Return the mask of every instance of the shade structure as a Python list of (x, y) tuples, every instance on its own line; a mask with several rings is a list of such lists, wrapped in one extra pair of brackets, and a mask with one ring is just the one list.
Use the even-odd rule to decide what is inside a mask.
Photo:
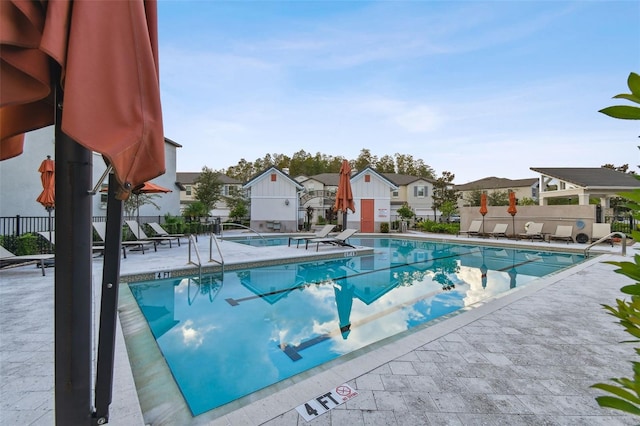
[[(67, 237), (56, 241), (55, 302), (55, 424), (102, 424), (108, 422), (108, 407), (111, 402), (111, 390), (120, 261), (120, 236), (122, 220), (122, 200), (129, 196), (131, 189), (164, 173), (164, 142), (158, 77), (156, 0), (131, 0), (125, 2), (0, 0), (0, 156), (0, 161), (22, 154), (25, 132), (55, 124), (55, 194), (57, 201), (56, 230)], [(107, 239), (105, 246), (98, 349), (96, 365), (92, 366), (93, 353), (91, 227), (92, 151), (99, 152), (112, 169), (107, 207)], [(95, 390), (92, 374), (95, 370)], [(90, 402), (95, 394), (95, 405)]]
[(484, 235), (484, 218), (487, 213), (488, 213), (487, 202), (487, 197), (486, 193), (482, 192), (480, 199), (480, 207), (479, 212), (482, 216), (482, 232)]
[(515, 215), (517, 214), (516, 199), (515, 192), (511, 191), (510, 193), (509, 191), (509, 206), (507, 210), (507, 211), (512, 217), (512, 230), (514, 237), (515, 235)]
[[(145, 182), (143, 185), (139, 186), (132, 190), (132, 192), (136, 197), (137, 222), (140, 223), (139, 216), (139, 210), (140, 206), (139, 199), (139, 195), (145, 193), (167, 193), (172, 192), (172, 190), (161, 186), (156, 184), (152, 182)], [(139, 240), (140, 235), (136, 236)]]
[(347, 160), (343, 160), (340, 170), (338, 187), (336, 194), (336, 200), (334, 206), (335, 211), (343, 211), (343, 229), (345, 229), (347, 224), (347, 210), (351, 210), (355, 214), (355, 206), (351, 186), (351, 168)]
[(43, 190), (36, 200), (45, 207), (49, 215), (48, 220), (49, 241), (52, 241), (52, 234), (51, 213), (55, 206), (55, 164), (49, 155), (41, 164), (38, 170), (41, 175), (41, 179)]
[(0, 119), (3, 124), (0, 129), (2, 144), (0, 159), (12, 158), (22, 152), (23, 133), (54, 124), (54, 90), (56, 82), (50, 80), (54, 69), (50, 66), (52, 58), (60, 67), (59, 80), (64, 90), (64, 111), (60, 125), (63, 132), (88, 149), (102, 154), (113, 167), (118, 181), (126, 191), (165, 172), (164, 146), (157, 63), (157, 25), (155, 0), (126, 2), (62, 1), (0, 1), (0, 41), (2, 46)]

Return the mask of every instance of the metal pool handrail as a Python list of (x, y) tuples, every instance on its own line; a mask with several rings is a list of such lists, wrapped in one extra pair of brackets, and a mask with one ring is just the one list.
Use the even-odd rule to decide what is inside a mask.
[(266, 240), (260, 233), (253, 229), (244, 225), (233, 223), (222, 223), (221, 226), (221, 235), (222, 237), (222, 232), (224, 228), (224, 225), (227, 225), (234, 226), (246, 229), (254, 233), (260, 237), (261, 239), (265, 241), (265, 243), (267, 242)]
[[(199, 275), (201, 275), (202, 264), (200, 255), (196, 240), (193, 234), (191, 234), (188, 238), (189, 245), (188, 250), (188, 264), (193, 264), (199, 267)], [(197, 258), (197, 263), (193, 262), (192, 260), (191, 251), (192, 247), (194, 247), (196, 256)]]
[[(210, 233), (209, 255), (209, 259), (210, 263), (212, 261), (217, 263), (221, 266), (223, 274), (224, 272), (224, 261), (222, 253), (220, 249), (216, 235), (214, 233)], [(220, 261), (217, 260), (213, 258), (213, 245), (214, 241), (216, 246), (218, 253), (220, 257)]]
[(622, 237), (621, 246), (622, 247), (621, 254), (622, 256), (626, 256), (626, 242), (627, 238), (626, 234), (621, 232), (615, 231), (607, 235), (590, 244), (585, 248), (584, 253), (587, 259), (589, 255), (589, 250), (594, 246), (609, 239), (614, 236)]

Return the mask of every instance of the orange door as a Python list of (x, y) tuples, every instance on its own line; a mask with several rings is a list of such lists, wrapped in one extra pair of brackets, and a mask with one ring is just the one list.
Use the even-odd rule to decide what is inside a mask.
[(374, 232), (374, 199), (362, 199), (360, 209), (361, 214), (360, 231), (363, 232)]

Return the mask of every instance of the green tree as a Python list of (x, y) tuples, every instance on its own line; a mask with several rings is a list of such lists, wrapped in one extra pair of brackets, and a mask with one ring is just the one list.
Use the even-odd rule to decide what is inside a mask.
[(487, 201), (488, 205), (493, 206), (509, 206), (509, 198), (508, 191), (495, 190), (487, 194)]
[(361, 149), (360, 154), (352, 164), (352, 168), (354, 168), (359, 171), (363, 170), (368, 166), (377, 170), (377, 166), (378, 158), (374, 155), (372, 155), (369, 149)]
[(380, 173), (395, 173), (395, 162), (393, 158), (389, 155), (383, 155), (378, 161), (376, 165), (376, 171)]
[(249, 213), (248, 207), (249, 203), (242, 191), (235, 188), (230, 189), (230, 196), (226, 199), (226, 203), (230, 210), (229, 215), (233, 220), (238, 221), (242, 219), (247, 217)]
[(465, 195), (464, 199), (465, 205), (472, 207), (478, 206), (479, 207), (480, 206), (482, 190), (477, 188), (474, 188)]
[(440, 205), (440, 210), (443, 216), (447, 218), (447, 223), (450, 219), (450, 215), (457, 213), (458, 207), (457, 209), (457, 204), (450, 200), (446, 200), (448, 201), (443, 202), (441, 206)]
[(150, 205), (154, 206), (156, 210), (160, 210), (160, 207), (154, 200), (160, 197), (158, 194), (146, 193), (142, 193), (140, 194), (131, 194), (124, 202), (123, 207), (126, 214), (130, 216), (135, 215), (139, 210), (139, 206)]
[[(619, 319), (619, 323), (632, 338), (631, 343), (638, 343), (640, 338), (640, 255), (636, 254), (633, 262), (607, 262), (620, 267), (615, 272), (622, 274), (636, 281), (634, 284), (622, 287), (621, 292), (632, 297), (630, 300), (616, 299), (616, 306), (603, 305), (604, 309), (610, 314)], [(609, 396), (601, 396), (596, 398), (599, 405), (634, 414), (640, 416), (640, 362), (632, 361), (633, 378), (617, 378), (611, 379), (615, 384), (599, 383), (592, 386), (612, 394)], [(640, 119), (640, 108), (632, 106), (614, 106), (598, 111), (612, 117), (622, 119)], [(631, 101), (640, 104), (640, 76), (635, 73), (631, 73), (628, 79), (628, 84), (631, 94), (621, 94), (614, 97)], [(629, 201), (625, 205), (631, 210), (635, 220), (640, 220), (640, 189), (618, 194)], [(640, 232), (634, 230), (631, 235), (636, 241), (640, 240)], [(640, 348), (636, 347), (634, 350), (636, 355), (640, 355)]]
[(219, 173), (215, 172), (211, 169), (205, 166), (198, 177), (194, 182), (197, 186), (196, 187), (195, 199), (201, 202), (207, 211), (208, 212), (215, 208), (216, 202), (220, 199), (221, 193), (221, 187), (222, 185), (219, 179)]
[(198, 221), (202, 217), (208, 217), (209, 212), (203, 204), (199, 201), (195, 201), (186, 207), (183, 212), (183, 216), (190, 219), (190, 221)]
[(433, 192), (432, 196), (434, 212), (434, 220), (436, 220), (436, 211), (441, 209), (445, 202), (449, 201), (456, 204), (461, 195), (454, 187), (453, 182), (455, 178), (455, 174), (447, 171), (443, 171), (441, 176), (434, 181), (433, 188)]
[(397, 210), (398, 215), (404, 220), (408, 220), (412, 219), (415, 215), (414, 211), (413, 211), (407, 203), (405, 203), (402, 207)]

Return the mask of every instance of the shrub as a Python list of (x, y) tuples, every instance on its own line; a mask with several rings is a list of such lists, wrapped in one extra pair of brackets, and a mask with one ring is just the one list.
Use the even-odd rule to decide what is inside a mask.
[(385, 222), (384, 222), (380, 224), (380, 232), (383, 233), (388, 233), (389, 231), (389, 223)]
[(37, 237), (32, 234), (24, 234), (17, 237), (16, 242), (16, 248), (15, 255), (29, 255), (38, 253)]
[(458, 223), (440, 223), (430, 220), (425, 220), (419, 224), (420, 229), (424, 232), (438, 233), (451, 234), (456, 234), (459, 232), (460, 226)]

